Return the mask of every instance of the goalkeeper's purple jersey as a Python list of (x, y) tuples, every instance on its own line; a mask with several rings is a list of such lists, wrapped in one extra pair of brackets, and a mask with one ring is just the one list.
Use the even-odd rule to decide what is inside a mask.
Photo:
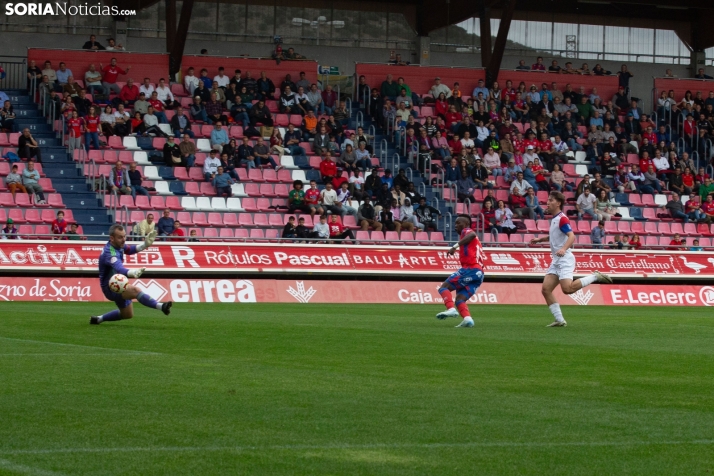
[(103, 290), (108, 290), (108, 283), (111, 277), (115, 274), (121, 274), (127, 276), (129, 271), (123, 264), (124, 255), (131, 255), (137, 253), (136, 245), (125, 245), (123, 249), (117, 249), (107, 242), (99, 258), (99, 273), (100, 285)]

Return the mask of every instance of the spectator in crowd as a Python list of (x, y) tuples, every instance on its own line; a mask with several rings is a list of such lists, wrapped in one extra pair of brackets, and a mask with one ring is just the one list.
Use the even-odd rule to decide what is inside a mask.
[(327, 223), (327, 219), (326, 215), (321, 215), (319, 221), (314, 223), (313, 230), (308, 234), (308, 238), (322, 240), (327, 240), (330, 235), (330, 229)]
[(590, 193), (590, 188), (586, 186), (583, 190), (583, 194), (579, 196), (576, 202), (576, 207), (579, 219), (583, 219), (585, 215), (592, 217), (596, 217), (599, 219), (599, 214), (595, 211), (597, 199), (594, 195)]
[(29, 128), (24, 128), (18, 140), (18, 156), (22, 159), (30, 160), (34, 158), (38, 164), (42, 162), (41, 152), (38, 141), (32, 136)]
[(109, 179), (109, 182), (111, 186), (111, 191), (124, 195), (131, 195), (132, 193), (131, 184), (128, 172), (121, 161), (118, 161), (112, 169)]
[(412, 224), (416, 228), (420, 230), (425, 230), (425, 225), (420, 222), (416, 214), (410, 198), (406, 197), (404, 200), (403, 204), (400, 208), (400, 217), (403, 224), (407, 222)]
[(171, 211), (167, 208), (163, 211), (163, 215), (158, 221), (156, 227), (158, 231), (159, 236), (171, 236), (174, 230), (175, 226), (175, 220), (171, 216)]
[[(610, 221), (612, 217), (617, 214), (617, 210), (610, 201), (609, 197), (609, 193), (604, 189), (599, 189), (595, 188), (597, 201), (596, 202), (596, 211), (598, 215), (599, 219), (606, 221)], [(595, 182), (593, 182), (594, 187)]]
[(169, 124), (175, 136), (180, 137), (184, 135), (188, 135), (190, 139), (195, 137), (195, 135), (191, 129), (191, 123), (182, 106), (178, 106), (174, 115), (171, 119)]
[(68, 82), (68, 78), (73, 75), (71, 70), (67, 68), (65, 62), (60, 62), (59, 65), (60, 69), (56, 71), (57, 83), (61, 86), (65, 86)]
[(293, 188), (288, 195), (288, 209), (289, 213), (294, 213), (298, 211), (305, 213), (310, 213), (313, 217), (315, 213), (315, 208), (307, 205), (305, 197), (305, 192), (303, 189), (303, 183), (300, 179), (293, 182)]
[[(68, 224), (64, 217), (65, 215), (63, 211), (58, 211), (56, 214), (56, 218), (52, 222), (50, 227), (51, 229), (51, 233), (54, 235), (60, 236), (65, 234)], [(51, 239), (58, 239), (56, 236)]]
[(497, 208), (495, 211), (495, 222), (493, 228), (495, 230), (499, 233), (505, 233), (509, 236), (518, 230), (512, 220), (514, 215), (512, 211), (505, 206), (505, 202), (502, 200), (498, 200), (497, 204)]
[(88, 239), (84, 236), (81, 236), (78, 231), (78, 224), (76, 223), (72, 223), (69, 225), (70, 229), (66, 231), (65, 236), (66, 234), (66, 239), (71, 240), (84, 240)]
[(297, 238), (295, 219), (295, 217), (293, 216), (288, 217), (288, 222), (284, 226), (283, 230), (281, 234), (281, 238), (286, 239), (293, 239)]
[(40, 174), (34, 167), (35, 163), (31, 160), (27, 162), (26, 167), (22, 173), (22, 178), (23, 184), (30, 198), (35, 194), (35, 204), (46, 204), (43, 187), (39, 184), (40, 178)]
[(440, 77), (435, 77), (434, 84), (431, 88), (429, 92), (434, 99), (437, 99), (441, 93), (444, 93), (446, 98), (447, 99), (451, 97), (452, 93), (449, 87), (441, 83)]
[(685, 208), (685, 212), (689, 218), (690, 221), (697, 223), (708, 222), (706, 215), (703, 211), (701, 206), (700, 197), (692, 192), (689, 197), (689, 199), (686, 203)]
[(689, 246), (689, 251), (695, 251), (693, 252), (703, 251), (703, 247), (700, 246), (700, 242), (699, 239), (694, 239), (690, 248)]
[(94, 35), (90, 35), (90, 37), (88, 41), (84, 43), (83, 48), (81, 49), (98, 51), (105, 50), (105, 47), (98, 42), (96, 40), (96, 36)]
[(0, 127), (3, 129), (10, 130), (11, 132), (15, 132), (15, 123), (16, 115), (14, 111), (14, 108), (9, 100), (2, 101), (0, 97), (0, 101), (3, 105), (0, 111)]
[(270, 154), (270, 149), (262, 137), (258, 137), (254, 146), (253, 151), (255, 157), (256, 165), (259, 167), (267, 163), (271, 164), (276, 171), (281, 169), (282, 167), (277, 164)]
[(260, 99), (257, 104), (250, 108), (249, 116), (251, 121), (251, 125), (255, 127), (259, 125), (268, 126), (273, 126), (273, 121), (272, 116), (264, 101)]
[(141, 172), (137, 168), (137, 162), (133, 162), (129, 165), (129, 169), (127, 173), (129, 179), (128, 183), (131, 190), (131, 196), (135, 199), (137, 195), (149, 196), (148, 190), (142, 186), (143, 178)]
[(706, 200), (707, 196), (714, 194), (714, 183), (711, 178), (708, 177), (704, 179), (704, 183), (699, 187), (699, 195), (703, 201)]
[(545, 218), (543, 209), (541, 207), (537, 195), (536, 196), (535, 191), (532, 187), (527, 190), (527, 193), (525, 199), (526, 206), (530, 209), (541, 219)]
[(228, 198), (232, 197), (233, 193), (231, 187), (234, 181), (228, 173), (223, 170), (225, 169), (221, 166), (218, 166), (215, 174), (213, 177), (212, 183), (215, 188), (218, 197), (223, 197), (224, 195)]
[(11, 193), (14, 202), (17, 191), (27, 193), (26, 189), (22, 182), (22, 178), (18, 171), (18, 165), (13, 163), (12, 167), (11, 172), (7, 175), (5, 179), (7, 187)]
[(244, 136), (242, 140), (242, 144), (238, 148), (236, 156), (241, 166), (245, 166), (248, 171), (253, 168), (259, 166), (259, 162), (256, 162), (256, 159), (254, 149), (250, 143), (249, 137)]
[(199, 78), (195, 76), (195, 71), (193, 67), (189, 67), (184, 78), (184, 88), (189, 95), (193, 98), (195, 90), (198, 88), (199, 83), (201, 82)]
[(676, 192), (672, 192), (671, 198), (666, 205), (659, 207), (668, 211), (671, 217), (675, 219), (682, 219), (686, 224), (689, 220), (689, 216), (685, 213), (685, 209), (680, 199), (680, 195)]
[[(528, 207), (526, 203), (526, 197), (529, 189), (533, 188), (529, 182), (525, 180), (524, 173), (522, 172), (517, 172), (515, 180), (511, 183), (510, 190), (510, 202), (513, 208), (513, 212), (519, 217), (527, 216), (530, 220), (535, 218), (535, 214), (534, 210)], [(492, 196), (491, 190), (489, 190), (489, 194), (487, 198)]]
[(709, 80), (714, 79), (714, 77), (711, 76), (706, 74), (704, 68), (699, 68), (697, 74), (693, 77), (696, 79), (702, 79)]
[(125, 49), (122, 44), (117, 44), (115, 39), (113, 38), (108, 38), (107, 41), (108, 44), (106, 48), (107, 51), (124, 51)]
[(335, 162), (332, 158), (327, 157), (320, 163), (319, 170), (321, 178), (324, 183), (331, 183), (333, 179), (337, 176), (338, 171), (337, 166)]
[(211, 148), (216, 150), (220, 153), (223, 149), (229, 142), (227, 130), (222, 128), (222, 123), (219, 121), (215, 123), (214, 128), (211, 132), (210, 140)]
[(338, 241), (343, 241), (349, 238), (352, 242), (355, 239), (352, 231), (346, 228), (345, 227), (334, 213), (331, 217), (329, 225), (329, 236), (331, 240)]
[(108, 95), (110, 90), (104, 87), (102, 83), (102, 74), (96, 70), (94, 64), (90, 64), (88, 70), (84, 76), (85, 87), (90, 94), (101, 94)]
[(8, 218), (6, 222), (6, 226), (2, 230), (2, 240), (12, 239), (16, 240), (20, 238), (18, 234), (18, 229), (15, 227), (13, 218)]
[(223, 105), (218, 99), (215, 93), (210, 93), (210, 99), (205, 105), (205, 111), (208, 119), (208, 123), (210, 124), (219, 123), (217, 122), (225, 123), (227, 122), (227, 118), (225, 114), (223, 114)]
[(154, 220), (154, 213), (147, 213), (146, 218), (136, 225), (132, 230), (136, 240), (141, 240), (150, 233), (153, 232), (156, 226), (156, 222)]
[(597, 226), (593, 227), (590, 234), (591, 241), (593, 248), (598, 249), (603, 249), (603, 245), (605, 242), (606, 237), (605, 226), (605, 222), (602, 220), (600, 220)]
[(151, 82), (150, 78), (146, 77), (148, 78), (144, 78), (144, 82), (142, 84), (139, 88), (140, 93), (144, 93), (144, 94), (146, 98), (150, 98), (155, 90), (154, 86)]
[(274, 94), (276, 89), (274, 84), (272, 80), (266, 76), (265, 71), (262, 71), (259, 78), (256, 83), (258, 96), (264, 100), (274, 99)]
[(337, 193), (333, 188), (332, 181), (325, 181), (325, 189), (321, 191), (320, 196), (320, 202), (325, 213), (337, 214), (343, 216), (346, 212), (340, 205), (338, 201)]
[(180, 221), (176, 220), (174, 222), (174, 228), (170, 236), (174, 237), (169, 240), (175, 242), (180, 242), (185, 241), (185, 233), (183, 229), (182, 230)]
[(376, 231), (382, 231), (382, 225), (377, 218), (377, 213), (375, 209), (372, 205), (369, 197), (365, 197), (363, 203), (358, 210), (357, 221), (363, 231), (367, 231), (371, 228)]
[(438, 219), (441, 215), (441, 212), (437, 209), (426, 204), (426, 197), (419, 197), (419, 206), (414, 212), (418, 220), (424, 227), (423, 229), (431, 229), (438, 232), (437, 222), (438, 224)]
[(634, 185), (634, 190), (642, 193), (641, 188), (644, 183), (645, 179), (644, 173), (640, 172), (638, 164), (633, 164), (630, 171), (627, 175), (629, 182)]
[(676, 251), (686, 251), (686, 245), (679, 234), (675, 233), (672, 240), (670, 241), (670, 245), (667, 249), (667, 250)]
[(461, 177), (456, 182), (457, 190), (457, 194), (458, 200), (464, 202), (468, 199), (470, 202), (475, 203), (476, 200), (473, 194), (475, 190), (476, 186), (467, 171), (461, 171)]
[(125, 71), (117, 66), (117, 62), (116, 58), (112, 58), (109, 65), (105, 67), (100, 63), (99, 65), (102, 72), (103, 82), (102, 84), (106, 91), (112, 91), (118, 95), (121, 91), (117, 83), (117, 79), (119, 75), (127, 75), (132, 66), (127, 66)]
[(150, 134), (160, 137), (166, 138), (168, 137), (159, 127), (159, 121), (158, 117), (154, 113), (154, 108), (150, 105), (147, 112), (143, 117), (144, 130), (143, 135), (146, 136)]
[(299, 129), (296, 129), (293, 124), (289, 124), (283, 142), (284, 146), (286, 150), (290, 155), (297, 156), (304, 156), (306, 153), (305, 149), (299, 145), (302, 140), (302, 135)]
[[(179, 149), (181, 161), (182, 162), (176, 163), (172, 161), (172, 165), (176, 166), (180, 165), (185, 167), (188, 173), (189, 168), (194, 166), (195, 161), (196, 147), (194, 143), (191, 141), (191, 137), (185, 133), (182, 140), (179, 145)], [(167, 141), (168, 144), (168, 138)], [(165, 157), (166, 160), (166, 154)]]
[(220, 160), (217, 156), (217, 152), (214, 148), (209, 152), (209, 156), (205, 159), (203, 168), (204, 178), (207, 182), (212, 182), (214, 177), (218, 170), (218, 168), (221, 164)]

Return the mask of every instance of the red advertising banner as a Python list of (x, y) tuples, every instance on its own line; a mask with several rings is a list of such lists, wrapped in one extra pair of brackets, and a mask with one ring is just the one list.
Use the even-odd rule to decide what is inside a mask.
[[(363, 303), (408, 304), (438, 304), (442, 301), (437, 291), (441, 280), (414, 282), (382, 281), (344, 281), (308, 280), (184, 278), (166, 279), (143, 278), (131, 280), (131, 283), (158, 300), (171, 300), (178, 304), (184, 303)], [(714, 287), (710, 286), (654, 285), (592, 285), (566, 297), (557, 289), (556, 294), (562, 304), (579, 305), (606, 305), (655, 306), (667, 305), (686, 306), (714, 306)], [(102, 295), (97, 278), (80, 278), (69, 276), (61, 279), (44, 277), (0, 278), (0, 301), (53, 301), (96, 302), (111, 305)], [(544, 305), (540, 291), (541, 283), (526, 283), (485, 283), (470, 300), (471, 304), (513, 304)]]
[[(281, 274), (296, 273), (369, 275), (424, 276), (444, 277), (460, 267), (457, 255), (450, 257), (444, 247), (413, 247), (405, 246), (381, 247), (365, 246), (253, 244), (223, 242), (219, 243), (179, 244), (162, 244), (153, 246), (141, 253), (124, 257), (127, 268), (140, 267), (167, 272), (181, 272), (221, 274), (240, 272)], [(631, 278), (664, 277), (668, 278), (711, 279), (714, 275), (714, 257), (710, 254), (695, 252), (588, 250), (574, 250), (577, 262), (576, 274), (584, 275), (596, 270), (618, 277)], [(54, 241), (36, 242), (6, 240), (0, 248), (0, 271), (26, 271), (31, 274), (38, 272), (69, 271), (93, 272), (97, 270), (98, 258), (103, 248), (104, 243)], [(544, 275), (552, 260), (549, 248), (535, 247), (530, 249), (504, 248), (485, 248), (485, 272), (487, 276), (513, 277), (534, 277)]]

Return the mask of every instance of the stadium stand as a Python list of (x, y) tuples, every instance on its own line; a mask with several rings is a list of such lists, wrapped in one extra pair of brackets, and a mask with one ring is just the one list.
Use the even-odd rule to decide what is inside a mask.
[[(3, 156), (18, 151), (19, 132), (28, 127), (42, 149), (42, 163), (38, 165), (48, 203), (40, 203), (18, 192), (14, 201), (4, 181), (0, 187), (0, 222), (9, 218), (22, 225), (22, 237), (45, 233), (57, 209), (66, 209), (66, 221), (81, 223), (83, 234), (102, 235), (113, 221), (135, 226), (151, 211), (158, 220), (166, 207), (186, 228), (186, 237), (194, 229), (201, 240), (278, 240), (290, 214), (288, 198), (294, 180), (315, 180), (324, 188), (322, 161), (316, 138), (299, 142), (306, 155), (269, 150), (277, 169), (266, 163), (248, 170), (237, 161), (231, 197), (217, 196), (215, 187), (204, 179), (204, 167), (214, 127), (199, 120), (191, 120), (192, 142), (198, 147), (193, 168), (164, 163), (163, 147), (167, 139), (133, 134), (123, 137), (101, 134), (101, 148), (68, 152), (67, 116), (59, 112), (55, 118), (46, 117), (26, 90), (6, 91), (18, 116), (12, 129), (0, 133)], [(547, 232), (549, 216), (521, 217), (528, 210), (512, 196), (507, 158), (513, 157), (519, 165), (529, 160), (526, 147), (530, 143), (547, 169), (526, 177), (543, 209), (552, 185), (549, 174), (554, 158), (551, 150), (555, 133), (563, 134), (563, 121), (554, 123), (551, 116), (527, 113), (521, 118), (504, 98), (515, 92), (502, 90), (499, 106), (508, 105), (505, 116), (491, 118), (498, 148), (503, 148), (483, 185), (492, 186), (495, 200), (503, 200), (512, 210), (520, 209), (511, 226), (498, 225), (483, 207), (487, 192), (474, 186), (465, 194), (460, 184), (446, 185), (448, 166), (431, 147), (421, 150), (419, 139), (411, 139), (405, 128), (425, 129), (430, 140), (439, 127), (446, 137), (461, 127), (464, 116), (452, 117), (453, 126), (422, 127), (429, 117), (437, 119), (440, 105), (425, 100), (437, 76), (449, 88), (459, 81), (464, 103), (485, 73), (480, 69), (356, 64), (356, 75), (365, 77), (367, 86), (379, 89), (387, 74), (402, 78), (423, 101), (413, 107), (416, 126), (397, 125), (395, 134), (393, 115), (385, 129), (384, 111), (343, 96), (348, 108), (342, 124), (333, 127), (341, 143), (360, 127), (369, 136), (370, 162), (377, 170), (359, 170), (355, 176), (368, 181), (370, 174), (407, 170), (401, 190), (414, 183), (414, 192), (441, 213), (436, 230), (364, 229), (351, 213), (342, 217), (343, 226), (356, 231), (360, 243), (393, 244), (397, 243), (436, 244), (455, 239), (450, 227), (455, 215), (463, 212), (475, 218), (488, 245), (508, 247), (521, 246), (533, 237)], [(590, 233), (601, 214), (577, 216), (584, 176), (603, 171), (603, 181), (590, 187), (608, 191), (604, 212), (611, 220), (606, 222), (606, 247), (619, 234), (639, 234), (645, 247), (665, 247), (675, 232), (708, 248), (714, 235), (710, 220), (687, 207), (688, 195), (683, 196), (682, 207), (687, 219), (685, 224), (661, 207), (671, 202), (674, 166), (694, 165), (693, 176), (703, 167), (705, 174), (714, 175), (711, 164), (712, 148), (701, 150), (680, 139), (685, 133), (683, 121), (655, 115), (656, 123), (637, 122), (638, 128), (627, 124), (629, 106), (613, 113), (609, 123), (623, 125), (632, 136), (618, 135), (615, 149), (607, 149), (599, 122), (595, 132), (589, 132), (591, 107), (573, 111), (575, 129), (561, 158), (565, 182), (566, 211), (575, 222), (578, 247), (592, 247)], [(264, 70), (277, 89), (265, 104), (282, 138), (289, 123), (301, 128), (304, 119), (296, 110), (280, 113), (280, 85), (287, 73), (296, 81), (301, 70), (308, 72), (307, 81), (314, 82), (315, 62), (284, 63), (255, 59), (184, 56), (184, 65), (208, 69), (211, 78), (221, 65), (232, 78), (234, 68), (252, 72), (255, 80)], [(149, 77), (154, 86), (167, 70), (167, 55), (30, 49), (27, 56), (41, 64), (48, 58), (55, 65), (62, 61), (81, 78), (89, 63), (107, 63), (116, 56), (120, 66), (132, 65), (131, 73), (120, 79)], [(663, 185), (659, 191), (626, 186), (619, 192), (613, 169), (606, 169), (603, 157), (612, 151), (614, 162), (628, 172), (633, 164), (648, 165), (643, 144), (648, 124), (656, 131), (663, 125), (669, 139), (662, 150), (674, 160), (657, 172)], [(575, 108), (580, 102), (577, 95), (581, 85), (589, 96), (595, 87), (604, 104), (601, 111), (604, 118), (608, 102), (617, 91), (618, 76), (558, 75), (527, 71), (502, 71), (498, 79), (501, 89), (511, 79), (514, 87), (557, 83), (561, 93), (571, 83)], [(116, 163), (127, 165), (136, 162), (149, 196), (104, 194)], [(703, 91), (705, 99), (713, 82), (656, 78), (653, 91), (674, 89), (678, 101), (686, 90)], [(231, 117), (226, 127), (227, 136), (240, 146), (245, 135), (251, 148), (263, 131), (267, 142), (270, 130), (236, 124)], [(473, 156), (465, 155), (465, 172), (476, 179), (473, 165), (475, 157), (486, 159), (487, 137), (477, 137)], [(181, 83), (170, 86), (178, 101), (189, 107), (191, 99)], [(387, 195), (371, 190), (377, 205), (384, 206), (394, 197), (404, 200), (398, 191)], [(705, 177), (687, 177), (694, 180), (692, 188), (706, 200)], [(352, 175), (341, 166), (335, 179), (349, 182)], [(0, 175), (4, 179), (10, 171), (8, 161), (0, 163)], [(538, 140), (529, 138), (530, 120), (534, 119)], [(308, 228), (318, 220), (303, 212)], [(511, 142), (501, 143), (505, 131), (513, 134)], [(457, 157), (456, 144), (449, 144), (449, 153)], [(172, 130), (161, 124), (162, 136)], [(531, 103), (528, 111), (538, 110), (537, 104)], [(166, 110), (168, 120), (176, 111)], [(428, 154), (431, 168), (423, 161)], [(230, 114), (223, 103), (222, 114)], [(652, 136), (656, 148), (660, 138)], [(330, 119), (318, 111), (318, 118)]]

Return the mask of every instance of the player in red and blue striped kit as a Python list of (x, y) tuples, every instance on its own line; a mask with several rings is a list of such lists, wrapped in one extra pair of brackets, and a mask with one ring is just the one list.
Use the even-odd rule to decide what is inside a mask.
[(121, 294), (112, 292), (109, 288), (109, 281), (114, 274), (121, 274), (131, 278), (138, 278), (145, 272), (145, 268), (130, 270), (124, 267), (123, 263), (124, 255), (130, 255), (138, 253), (150, 247), (156, 238), (157, 232), (153, 231), (147, 235), (144, 243), (137, 245), (126, 245), (126, 233), (122, 225), (112, 225), (109, 230), (109, 241), (105, 246), (99, 258), (99, 276), (101, 289), (107, 299), (114, 302), (119, 308), (102, 315), (90, 317), (90, 324), (97, 325), (103, 322), (115, 321), (133, 318), (133, 299), (137, 299), (142, 304), (153, 309), (161, 310), (165, 315), (169, 315), (173, 302), (160, 303), (130, 283)]
[[(461, 268), (450, 276), (440, 287), (439, 293), (442, 297), (447, 310), (436, 315), (438, 319), (461, 316), (463, 321), (455, 327), (473, 327), (474, 323), (467, 305), (468, 299), (473, 296), (484, 280), (483, 266), (484, 256), (481, 243), (472, 227), (470, 216), (462, 215), (455, 220), (455, 228), (460, 237), (459, 242), (448, 250), (451, 256), (460, 248), (460, 258)], [(455, 303), (451, 295), (452, 291), (456, 291)]]

